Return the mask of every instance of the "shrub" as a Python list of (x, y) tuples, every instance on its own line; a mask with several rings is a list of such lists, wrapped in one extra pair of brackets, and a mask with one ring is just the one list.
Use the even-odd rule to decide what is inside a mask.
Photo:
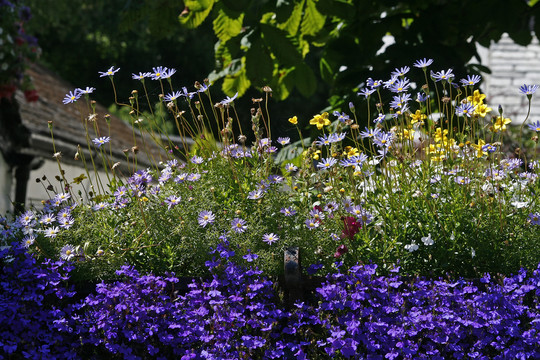
[[(250, 134), (242, 130), (234, 103), (236, 95), (214, 104), (208, 82), (196, 83), (194, 91), (174, 89), (172, 79), (175, 70), (156, 66), (151, 72), (132, 75), (141, 82), (141, 93), (135, 90), (127, 103), (117, 103), (131, 115), (130, 121), (163, 149), (163, 160), (146, 169), (137, 168), (137, 151), (126, 152), (126, 163), (134, 171), (124, 177), (111, 162), (111, 137), (97, 135), (97, 115), (89, 97), (95, 88), (77, 89), (67, 94), (64, 103), (68, 106), (79, 100), (87, 102), (89, 113), (81, 113), (83, 121), (94, 124), (95, 139), (90, 128), (87, 137), (88, 156), (79, 148), (77, 152), (93, 189), (85, 195), (78, 189), (79, 178), (70, 183), (64, 178), (40, 211), (30, 210), (5, 224), (4, 239), (18, 239), (38, 256), (76, 260), (74, 276), (82, 280), (113, 279), (117, 268), (127, 262), (139, 271), (160, 274), (172, 271), (179, 275), (200, 276), (207, 273), (208, 250), (216, 245), (224, 233), (235, 250), (235, 263), (247, 265), (248, 250), (256, 254), (259, 268), (272, 277), (282, 272), (282, 250), (295, 245), (302, 249), (304, 264), (323, 264), (323, 272), (330, 273), (336, 257), (347, 266), (372, 262), (378, 264), (380, 271), (389, 271), (398, 262), (407, 273), (437, 277), (452, 273), (458, 276), (477, 277), (486, 272), (508, 274), (536, 266), (540, 257), (538, 230), (540, 215), (537, 147), (540, 124), (524, 121), (521, 127), (511, 130), (511, 121), (501, 107), (494, 112), (478, 88), (479, 76), (468, 76), (457, 83), (451, 69), (427, 73), (433, 61), (425, 59), (415, 62), (413, 71), (407, 66), (395, 70), (388, 81), (368, 78), (358, 94), (367, 102), (367, 114), (359, 114), (352, 102), (348, 108), (303, 119), (293, 116), (288, 121), (300, 134), (297, 143), (286, 137), (273, 138), (268, 103), (272, 89), (264, 87), (265, 98), (254, 99)], [(167, 118), (176, 124), (180, 140), (157, 136)], [(149, 77), (161, 90), (155, 112), (145, 82)], [(523, 85), (519, 91), (527, 97), (529, 109), (538, 85)], [(112, 68), (99, 74), (114, 83), (120, 69)], [(301, 136), (306, 124), (311, 125), (310, 137)], [(98, 177), (96, 163), (102, 165), (106, 175)], [(149, 150), (141, 143), (140, 154)], [(187, 147), (187, 137), (195, 144)], [(55, 156), (61, 169), (60, 156)], [(111, 120), (105, 117), (107, 127)]]

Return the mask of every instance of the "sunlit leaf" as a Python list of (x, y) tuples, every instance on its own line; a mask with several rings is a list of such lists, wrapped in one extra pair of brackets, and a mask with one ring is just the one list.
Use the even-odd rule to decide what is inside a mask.
[(222, 89), (224, 93), (228, 96), (234, 96), (235, 93), (238, 93), (238, 96), (242, 96), (247, 90), (250, 87), (251, 83), (247, 76), (245, 65), (242, 60), (242, 67), (236, 73), (232, 74), (226, 76), (223, 82)]
[(184, 2), (187, 9), (179, 16), (179, 20), (181, 24), (188, 28), (192, 29), (196, 28), (201, 25), (210, 13), (214, 4), (214, 0), (185, 0)]
[(216, 35), (221, 41), (225, 42), (231, 38), (237, 35), (241, 32), (244, 18), (244, 13), (228, 9), (224, 6), (222, 2), (218, 2), (213, 10), (217, 14), (213, 22), (213, 28)]
[(301, 24), (301, 33), (304, 35), (314, 35), (318, 32), (324, 27), (326, 16), (321, 14), (317, 9), (314, 0), (306, 0), (306, 5), (304, 11), (304, 15)]
[(294, 5), (289, 17), (285, 21), (278, 24), (277, 27), (288, 32), (289, 34), (293, 36), (297, 34), (300, 24), (302, 17), (302, 11), (304, 7), (305, 0), (302, 0)]

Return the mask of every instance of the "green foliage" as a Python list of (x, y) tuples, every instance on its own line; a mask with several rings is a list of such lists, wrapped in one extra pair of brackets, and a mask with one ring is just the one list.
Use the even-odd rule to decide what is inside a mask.
[(216, 4), (216, 9), (217, 15), (213, 22), (213, 28), (216, 35), (221, 41), (225, 42), (231, 38), (235, 37), (241, 32), (243, 23), (244, 14), (238, 11), (232, 10), (224, 6), (222, 1)]
[(184, 1), (186, 8), (179, 18), (180, 23), (191, 29), (195, 28), (202, 24), (203, 22), (210, 13), (214, 4), (214, 0), (186, 0)]
[[(522, 45), (530, 44), (532, 38), (528, 23), (540, 14), (540, 7), (536, 1), (525, 2), (520, 0), (507, 1), (494, 8), (489, 0), (461, 1), (449, 0), (409, 1), (291, 0), (272, 2), (251, 2), (217, 1), (209, 16), (213, 20), (215, 33), (221, 43), (239, 38), (244, 42), (242, 47), (230, 53), (232, 57), (223, 63), (221, 55), (216, 53), (217, 65), (214, 79), (237, 74), (243, 78), (243, 68), (227, 69), (234, 59), (240, 59), (248, 70), (245, 75), (251, 86), (258, 88), (269, 84), (275, 91), (278, 99), (286, 99), (296, 87), (305, 98), (313, 95), (313, 80), (321, 79), (328, 85), (325, 94), (331, 99), (346, 99), (330, 104), (335, 107), (347, 102), (351, 89), (355, 89), (368, 75), (368, 69), (373, 68), (376, 77), (389, 73), (392, 67), (426, 57), (437, 57), (442, 68), (454, 66), (456, 71), (466, 73), (465, 65), (472, 58), (478, 58), (475, 42), (487, 47), (506, 31), (513, 40)], [(230, 96), (237, 92), (244, 94), (247, 81), (232, 83), (228, 81), (223, 90)], [(395, 43), (380, 53), (383, 36), (388, 34), (395, 38)], [(187, 15), (180, 17), (181, 23), (198, 11), (191, 1), (186, 1)], [(264, 55), (265, 59), (261, 67), (262, 75), (255, 71)], [(291, 72), (295, 75), (286, 81), (282, 78)], [(540, 27), (537, 20), (534, 31), (538, 36)], [(479, 67), (468, 67), (471, 72), (481, 71)], [(310, 67), (310, 72), (305, 68), (306, 64)]]

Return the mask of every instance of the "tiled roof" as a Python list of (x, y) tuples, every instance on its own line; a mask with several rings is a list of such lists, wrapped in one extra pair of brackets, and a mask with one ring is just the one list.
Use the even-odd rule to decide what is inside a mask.
[[(56, 151), (62, 153), (62, 162), (83, 165), (73, 159), (77, 149), (77, 144), (81, 146), (88, 160), (88, 149), (86, 136), (85, 123), (87, 127), (90, 140), (99, 136), (109, 136), (108, 129), (104, 116), (107, 112), (106, 107), (96, 103), (97, 124), (100, 134), (96, 134), (93, 124), (80, 115), (79, 109), (83, 106), (88, 116), (84, 99), (82, 98), (76, 103), (64, 105), (62, 101), (67, 93), (75, 88), (50, 71), (42, 66), (36, 65), (29, 69), (28, 73), (32, 78), (39, 95), (39, 101), (28, 104), (20, 91), (17, 95), (23, 125), (31, 132), (30, 147), (21, 151), (30, 155), (52, 158), (54, 151), (48, 123), (52, 121), (54, 140)], [(127, 164), (126, 156), (123, 151), (135, 146), (132, 127), (116, 117), (110, 116), (110, 133), (112, 152), (111, 162), (120, 162), (123, 169)], [(139, 167), (149, 167), (161, 160), (165, 160), (166, 152), (154, 143), (147, 133), (144, 137), (145, 142), (137, 131), (134, 138), (139, 149), (137, 160)], [(144, 142), (151, 159), (146, 155)], [(108, 154), (109, 147), (105, 146)], [(130, 160), (133, 154), (130, 152)]]

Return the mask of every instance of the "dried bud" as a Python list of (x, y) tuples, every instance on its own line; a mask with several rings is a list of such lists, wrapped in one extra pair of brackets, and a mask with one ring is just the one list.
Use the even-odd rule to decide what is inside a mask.
[(139, 150), (138, 146), (133, 146), (131, 149), (131, 151), (135, 154), (136, 154), (140, 151)]
[(359, 125), (357, 124), (353, 124), (352, 126), (351, 124), (351, 129), (358, 129), (359, 127)]
[(120, 162), (117, 162), (112, 165), (112, 169), (114, 169), (120, 165)]
[(263, 99), (261, 98), (252, 98), (252, 102), (255, 103), (259, 103), (263, 101)]
[(262, 92), (263, 91), (267, 93), (272, 93), (272, 89), (268, 86), (263, 86), (262, 88)]
[(137, 90), (132, 90), (131, 94), (135, 96), (139, 93), (138, 92)]
[(441, 97), (443, 98), (441, 99), (443, 103), (447, 103), (451, 102), (451, 98), (447, 96), (443, 96), (445, 97)]
[(244, 135), (239, 135), (238, 137), (238, 141), (242, 144), (244, 144), (246, 140), (246, 136)]
[(61, 152), (57, 152), (53, 154), (53, 158), (60, 159), (62, 156)]

